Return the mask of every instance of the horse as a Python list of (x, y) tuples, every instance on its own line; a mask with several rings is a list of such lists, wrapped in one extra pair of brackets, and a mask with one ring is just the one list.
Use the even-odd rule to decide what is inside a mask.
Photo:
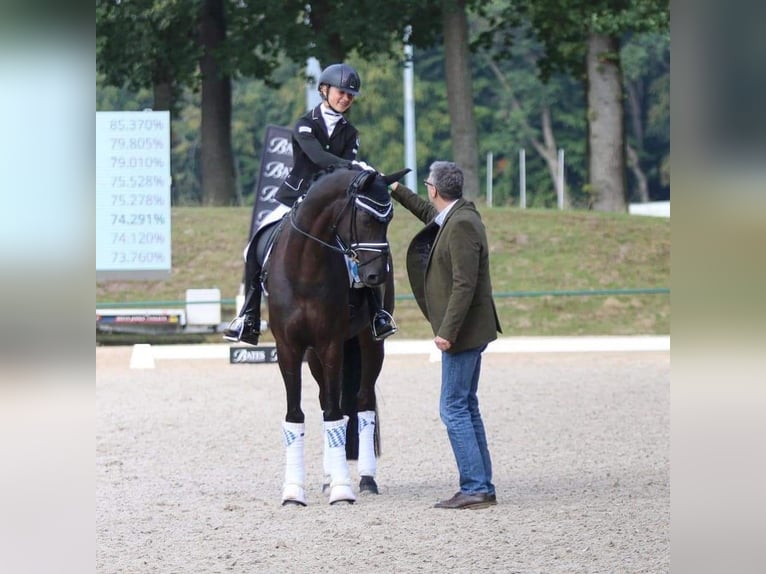
[[(286, 415), (281, 427), (285, 450), (285, 471), (281, 504), (306, 506), (304, 455), (304, 413), (301, 408), (302, 362), (306, 357), (313, 377), (319, 385), (319, 400), (323, 415), (325, 480), (329, 483), (329, 502), (353, 504), (356, 498), (352, 488), (346, 448), (350, 419), (356, 419), (358, 426), (358, 470), (360, 491), (378, 492), (375, 476), (376, 400), (374, 386), (382, 367), (384, 352), (383, 342), (373, 338), (367, 301), (358, 287), (375, 287), (386, 283), (385, 307), (393, 310), (393, 281), (387, 229), (394, 212), (387, 186), (404, 176), (409, 169), (385, 176), (376, 172), (349, 167), (334, 169), (317, 177), (305, 195), (280, 222), (262, 274), (262, 281), (268, 304), (269, 328), (275, 340), (279, 367), (286, 391)], [(348, 390), (353, 381), (358, 386), (354, 391)]]

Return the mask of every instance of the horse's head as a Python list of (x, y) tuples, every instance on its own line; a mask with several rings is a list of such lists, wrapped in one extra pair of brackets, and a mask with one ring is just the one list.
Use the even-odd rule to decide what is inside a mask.
[(386, 176), (374, 172), (351, 169), (337, 169), (315, 181), (304, 199), (301, 209), (305, 214), (312, 238), (320, 240), (328, 246), (333, 245), (356, 262), (360, 281), (367, 286), (381, 285), (385, 280), (388, 272), (389, 248), (386, 231), (393, 216), (393, 207), (388, 188), (390, 183), (401, 178), (409, 169)]
[(370, 171), (353, 171), (352, 179), (347, 192), (352, 206), (349, 215), (349, 233), (346, 239), (347, 244), (357, 261), (360, 280), (367, 286), (376, 286), (385, 282), (389, 267), (389, 246), (387, 236), (388, 226), (393, 216), (393, 206), (388, 187), (390, 183), (397, 180), (410, 170), (400, 172), (386, 176)]

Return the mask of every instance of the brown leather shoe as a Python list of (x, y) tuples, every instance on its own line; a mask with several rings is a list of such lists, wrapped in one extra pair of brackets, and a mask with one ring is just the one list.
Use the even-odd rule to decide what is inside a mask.
[(458, 491), (452, 498), (438, 502), (434, 506), (435, 508), (458, 509), (476, 509), (485, 508), (489, 506), (497, 504), (495, 496), (485, 493), (466, 494)]

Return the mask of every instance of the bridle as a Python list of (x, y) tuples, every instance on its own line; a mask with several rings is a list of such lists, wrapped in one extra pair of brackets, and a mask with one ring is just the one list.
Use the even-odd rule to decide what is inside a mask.
[[(330, 249), (341, 253), (356, 263), (361, 266), (371, 263), (379, 257), (387, 256), (390, 249), (388, 242), (361, 242), (357, 240), (356, 218), (357, 210), (364, 210), (380, 221), (386, 223), (393, 218), (393, 205), (389, 197), (387, 202), (381, 203), (364, 194), (360, 191), (370, 177), (375, 177), (374, 173), (363, 169), (353, 178), (346, 191), (347, 198), (343, 207), (338, 213), (330, 230), (334, 236), (336, 245), (327, 242), (305, 231), (299, 227), (295, 219), (299, 205), (292, 210), (290, 216), (290, 222), (293, 229), (308, 238)], [(350, 244), (346, 244), (338, 233), (338, 229), (342, 216), (349, 209), (351, 210), (349, 228)], [(365, 263), (359, 262), (358, 253), (363, 251), (376, 253), (377, 255)]]

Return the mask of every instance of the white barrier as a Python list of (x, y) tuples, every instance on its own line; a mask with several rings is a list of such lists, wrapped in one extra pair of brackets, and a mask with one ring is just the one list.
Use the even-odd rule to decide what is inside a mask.
[[(670, 351), (670, 336), (594, 336), (592, 337), (511, 337), (498, 339), (488, 345), (486, 353), (569, 353), (592, 352), (635, 352)], [(137, 347), (141, 347), (145, 358), (148, 349), (153, 360), (176, 360), (201, 359), (228, 360), (231, 344), (193, 345), (134, 345), (134, 355)], [(430, 361), (439, 360), (440, 352), (436, 350), (432, 340), (386, 340), (385, 345), (386, 355), (428, 355)]]
[(629, 205), (629, 213), (635, 215), (662, 217), (670, 218), (670, 201), (662, 201), (660, 202), (634, 203)]

